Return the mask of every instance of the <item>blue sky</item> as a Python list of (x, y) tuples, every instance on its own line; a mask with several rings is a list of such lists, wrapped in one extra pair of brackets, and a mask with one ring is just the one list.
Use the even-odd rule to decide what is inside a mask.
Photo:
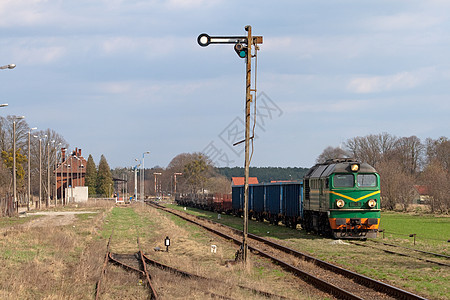
[(146, 151), (152, 151), (145, 159), (146, 168), (157, 165), (165, 167), (178, 153), (204, 151), (214, 153), (214, 162), (219, 166), (243, 166), (243, 145), (231, 148), (233, 129), (238, 131), (243, 115), (245, 92), (245, 63), (234, 52), (232, 45), (212, 45), (204, 48), (197, 45), (197, 36), (203, 32), (213, 35), (245, 35), (244, 25), (252, 25), (254, 35), (261, 35), (265, 38), (258, 54), (257, 88), (260, 97), (257, 103), (267, 105), (257, 111), (263, 116), (256, 128), (255, 149), (252, 166), (291, 166), (310, 167), (326, 146), (338, 146), (352, 137), (385, 132), (398, 136), (416, 135), (423, 140), (428, 137), (450, 136), (450, 26), (450, 1), (397, 1), (240, 1), (174, 0), (170, 1), (96, 0), (58, 1), (46, 0), (0, 1), (0, 65), (16, 63), (15, 70), (0, 70), (1, 103), (10, 103), (1, 114), (25, 115), (29, 125), (41, 129), (50, 128), (63, 135), (72, 148), (81, 148), (85, 156), (91, 153), (97, 163), (103, 153), (112, 168), (130, 166)]

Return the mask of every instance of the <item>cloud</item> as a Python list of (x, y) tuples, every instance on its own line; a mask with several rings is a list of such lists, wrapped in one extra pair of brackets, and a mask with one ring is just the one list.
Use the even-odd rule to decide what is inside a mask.
[(294, 113), (339, 113), (344, 112), (348, 113), (352, 112), (363, 111), (369, 109), (372, 105), (371, 100), (364, 100), (359, 99), (355, 100), (341, 100), (329, 101), (331, 100), (323, 101), (309, 101), (308, 103), (300, 102), (286, 102), (280, 103), (280, 105), (284, 111), (285, 111), (289, 114)]
[(366, 23), (367, 27), (373, 30), (379, 30), (392, 32), (394, 31), (405, 30), (409, 32), (416, 30), (422, 30), (432, 28), (436, 26), (441, 24), (446, 21), (446, 17), (440, 16), (435, 12), (431, 12), (409, 13), (402, 12), (397, 14), (376, 16), (369, 19)]
[(363, 94), (372, 93), (412, 89), (421, 85), (435, 73), (434, 68), (426, 68), (411, 72), (405, 71), (391, 75), (383, 76), (373, 76), (359, 77), (351, 79), (347, 86), (347, 88), (350, 92)]
[(16, 41), (15, 45), (11, 48), (15, 62), (17, 60), (17, 64), (38, 65), (52, 63), (60, 60), (66, 55), (67, 51), (66, 47), (61, 45), (62, 44), (58, 42), (53, 39), (45, 39), (31, 40), (27, 39), (27, 40)]
[(208, 7), (209, 8), (213, 6), (219, 5), (222, 1), (218, 0), (170, 0), (166, 2), (169, 9), (178, 9), (182, 8), (182, 9), (186, 8), (193, 9)]

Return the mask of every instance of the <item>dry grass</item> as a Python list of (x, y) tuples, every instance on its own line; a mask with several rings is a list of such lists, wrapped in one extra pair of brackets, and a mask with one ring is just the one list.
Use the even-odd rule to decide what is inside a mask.
[[(176, 268), (213, 279), (209, 281), (186, 279), (169, 272), (150, 267), (153, 283), (161, 299), (209, 299), (214, 297), (213, 293), (236, 299), (262, 299), (263, 297), (239, 288), (239, 284), (295, 299), (323, 299), (323, 294), (314, 294), (308, 286), (289, 274), (274, 266), (266, 260), (251, 256), (248, 265), (232, 265), (225, 263), (233, 258), (237, 249), (235, 245), (176, 218), (144, 205), (112, 209), (111, 202), (97, 202), (95, 206), (91, 203), (72, 208), (76, 210), (96, 210), (98, 214), (78, 215), (74, 224), (62, 226), (33, 227), (17, 226), (0, 239), (0, 263), (2, 267), (0, 274), (0, 299), (93, 299), (95, 295), (95, 287), (101, 272), (108, 238), (115, 227), (110, 251), (121, 253), (133, 253), (137, 251), (136, 237), (139, 232), (142, 250), (155, 260)], [(102, 287), (102, 299), (148, 299), (148, 289), (140, 283), (141, 277), (109, 263)], [(171, 246), (168, 252), (154, 251), (155, 246), (164, 249), (163, 245), (165, 236), (170, 236)], [(211, 244), (217, 245), (217, 253), (211, 253)]]
[[(231, 241), (226, 241), (195, 226), (149, 207), (145, 206), (135, 210), (141, 217), (151, 219), (156, 226), (152, 226), (150, 230), (151, 234), (145, 235), (145, 239), (141, 239), (141, 243), (151, 258), (167, 265), (205, 277), (213, 279), (207, 282), (188, 279), (182, 279), (172, 274), (154, 269), (155, 275), (155, 284), (163, 299), (208, 299), (212, 297), (211, 292), (236, 299), (258, 299), (263, 297), (239, 288), (238, 284), (294, 299), (309, 299), (313, 297), (310, 288), (290, 274), (274, 266), (266, 260), (250, 255), (247, 265), (226, 263), (232, 261), (237, 248)], [(170, 236), (171, 242), (169, 252), (152, 250), (157, 246), (165, 250), (163, 243), (166, 236)], [(211, 245), (217, 245), (217, 253), (211, 253)]]
[(64, 226), (53, 226), (37, 227), (17, 226), (13, 229), (9, 230), (7, 235), (0, 240), (0, 263), (2, 267), (0, 274), (0, 299), (93, 299), (95, 283), (98, 277), (103, 260), (103, 253), (106, 249), (106, 244), (98, 239), (95, 232), (101, 227), (104, 208), (97, 208), (101, 212), (93, 215), (89, 218), (77, 218), (76, 223)]

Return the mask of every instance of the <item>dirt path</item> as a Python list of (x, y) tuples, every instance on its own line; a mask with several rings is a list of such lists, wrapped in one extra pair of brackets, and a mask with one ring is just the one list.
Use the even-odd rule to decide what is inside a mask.
[(91, 211), (65, 211), (63, 212), (43, 212), (27, 213), (21, 216), (21, 217), (38, 215), (42, 215), (43, 217), (32, 220), (22, 225), (24, 228), (41, 227), (63, 226), (72, 224), (76, 219), (75, 215), (78, 214), (96, 213)]

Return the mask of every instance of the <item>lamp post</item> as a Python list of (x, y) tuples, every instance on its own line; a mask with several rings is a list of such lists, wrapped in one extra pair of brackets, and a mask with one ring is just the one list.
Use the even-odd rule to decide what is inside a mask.
[[(68, 177), (63, 175), (65, 175), (64, 170), (64, 165), (66, 165), (66, 173), (67, 171), (67, 163), (65, 163), (66, 159), (66, 148), (61, 148), (61, 202), (62, 206), (65, 206), (66, 204), (66, 194), (64, 189), (65, 183), (65, 178), (67, 178)], [(64, 151), (64, 160), (63, 157), (63, 149)]]
[(37, 129), (37, 127), (33, 127), (32, 129), (31, 127), (28, 133), (28, 192), (27, 207), (27, 211), (29, 211), (30, 207), (31, 189), (31, 159), (30, 152), (31, 146), (30, 148), (31, 135), (31, 131)]
[(50, 203), (51, 198), (50, 195), (50, 143), (54, 143), (56, 141), (54, 140), (50, 141), (52, 142), (48, 141), (47, 142), (47, 180), (47, 193), (46, 208), (48, 208)]
[[(139, 186), (140, 191), (139, 192), (139, 197), (138, 194), (137, 186), (136, 187), (136, 200), (140, 199), (142, 197), (140, 196), (142, 193), (142, 186)], [(141, 160), (137, 159), (134, 160), (139, 163), (137, 165), (136, 167), (139, 168), (142, 164)], [(139, 181), (143, 180), (142, 179), (142, 174), (141, 176), (142, 170), (138, 170), (139, 174)], [(137, 178), (136, 177), (136, 182), (135, 180), (136, 186), (138, 182)]]
[(0, 104), (0, 107), (5, 107), (9, 105), (5, 103), (6, 104)]
[(17, 66), (14, 64), (7, 64), (9, 65), (0, 66), (0, 69), (13, 69)]
[(141, 200), (144, 201), (145, 197), (145, 171), (144, 164), (145, 154), (150, 154), (150, 151), (147, 151), (143, 153), (142, 158), (142, 166), (141, 183)]
[[(42, 138), (44, 137), (35, 136), (33, 137), (38, 138), (39, 138), (39, 196), (38, 203), (37, 207), (40, 209), (41, 208), (42, 192)], [(48, 136), (46, 135), (43, 136), (46, 137)]]
[(135, 178), (134, 176), (134, 196), (135, 202), (138, 198), (137, 193), (137, 173), (138, 169), (140, 166), (140, 164), (139, 164), (134, 167)]
[(18, 214), (18, 205), (17, 196), (16, 177), (16, 121), (25, 118), (24, 116), (19, 116), (18, 118), (17, 116), (13, 122), (13, 190), (13, 195), (14, 205), (16, 205), (16, 211)]
[(57, 160), (57, 154), (58, 146), (59, 148), (62, 144), (63, 143), (58, 143), (55, 147), (55, 206), (56, 208), (58, 199), (57, 186), (57, 169), (58, 165)]

